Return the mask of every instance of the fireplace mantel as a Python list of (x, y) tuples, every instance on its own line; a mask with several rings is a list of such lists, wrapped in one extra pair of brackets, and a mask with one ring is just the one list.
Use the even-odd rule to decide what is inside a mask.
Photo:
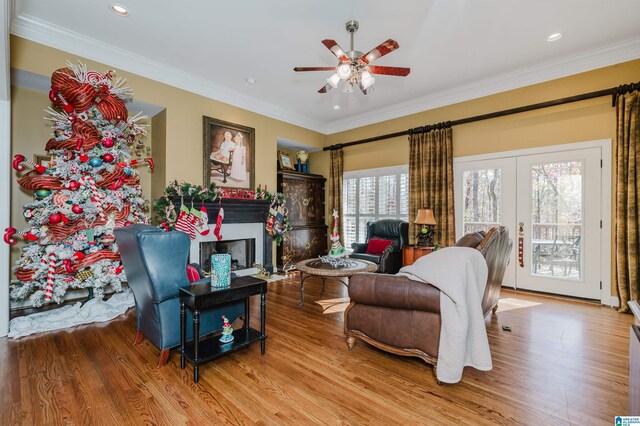
[[(215, 224), (220, 206), (224, 209), (224, 218), (223, 223), (233, 224), (250, 223), (259, 223), (266, 224), (269, 209), (271, 202), (270, 200), (240, 199), (224, 198), (220, 200), (210, 201), (203, 201), (197, 198), (191, 197), (172, 197), (170, 200), (175, 207), (177, 212), (179, 212), (181, 201), (183, 201), (185, 205), (190, 207), (193, 201), (193, 206), (198, 210), (203, 203), (208, 211), (208, 224)], [(268, 271), (273, 272), (272, 254), (273, 252), (272, 243), (272, 239), (268, 234), (265, 227), (263, 225), (263, 264)]]

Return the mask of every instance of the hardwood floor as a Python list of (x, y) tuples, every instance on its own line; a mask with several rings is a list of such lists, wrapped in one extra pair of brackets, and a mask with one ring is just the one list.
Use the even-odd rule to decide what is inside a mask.
[[(347, 296), (345, 287), (328, 281), (324, 295), (319, 295), (320, 281), (306, 280), (304, 308), (295, 307), (299, 292), (297, 274), (292, 279), (269, 284), (267, 307), (267, 350), (263, 357), (257, 344), (200, 367), (200, 383), (194, 385), (192, 366), (180, 370), (178, 354), (173, 350), (168, 365), (156, 369), (159, 351), (146, 340), (134, 347), (135, 317), (133, 310), (113, 322), (15, 340), (0, 338), (0, 425), (75, 424), (79, 425), (156, 424), (363, 424), (613, 424), (614, 416), (627, 413), (628, 335), (632, 317), (597, 305), (506, 291), (502, 295), (501, 311), (486, 320), (495, 369), (486, 373), (467, 368), (460, 384), (437, 386), (431, 367), (419, 360), (393, 356), (358, 341), (352, 352), (348, 351), (343, 332), (342, 313), (322, 314), (321, 307), (312, 301)], [(252, 300), (252, 326), (259, 328), (259, 298)], [(512, 327), (512, 332), (503, 331), (503, 324)]]

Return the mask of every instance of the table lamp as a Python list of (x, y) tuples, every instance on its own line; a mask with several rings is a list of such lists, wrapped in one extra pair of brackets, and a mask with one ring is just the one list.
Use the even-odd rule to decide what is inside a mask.
[(416, 237), (416, 244), (420, 246), (434, 246), (433, 239), (433, 227), (436, 223), (434, 215), (432, 209), (419, 209), (416, 217), (413, 224), (423, 225), (422, 226)]

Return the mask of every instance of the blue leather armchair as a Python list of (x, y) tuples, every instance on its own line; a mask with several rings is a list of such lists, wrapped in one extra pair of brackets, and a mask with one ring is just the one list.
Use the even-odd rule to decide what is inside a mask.
[[(189, 285), (186, 270), (189, 252), (190, 240), (187, 234), (178, 231), (166, 232), (150, 225), (136, 224), (114, 230), (128, 283), (134, 294), (136, 304), (137, 332), (134, 344), (139, 344), (145, 337), (161, 350), (158, 366), (164, 365), (168, 360), (170, 349), (179, 346), (180, 334), (180, 316), (179, 287)], [(232, 323), (244, 313), (244, 303), (240, 301), (221, 306), (205, 311), (201, 314), (200, 331), (201, 336), (209, 334), (222, 328), (221, 315), (225, 315)], [(193, 338), (193, 332), (191, 311), (187, 310), (187, 342)], [(203, 279), (203, 285), (207, 285), (209, 280)]]

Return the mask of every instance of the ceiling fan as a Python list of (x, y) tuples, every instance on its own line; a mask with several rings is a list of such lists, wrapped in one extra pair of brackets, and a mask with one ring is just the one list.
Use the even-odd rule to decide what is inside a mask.
[(390, 38), (365, 54), (359, 51), (354, 50), (354, 35), (359, 27), (359, 23), (353, 19), (346, 23), (346, 29), (350, 34), (350, 50), (346, 53), (334, 40), (326, 39), (321, 42), (340, 60), (336, 67), (295, 67), (294, 71), (298, 72), (307, 71), (336, 71), (331, 77), (326, 80), (326, 84), (317, 92), (326, 93), (332, 88), (336, 88), (340, 81), (345, 81), (344, 93), (353, 93), (353, 85), (358, 86), (365, 95), (371, 90), (375, 80), (372, 74), (399, 76), (407, 76), (410, 72), (410, 68), (369, 65), (375, 60), (399, 48), (398, 43)]

